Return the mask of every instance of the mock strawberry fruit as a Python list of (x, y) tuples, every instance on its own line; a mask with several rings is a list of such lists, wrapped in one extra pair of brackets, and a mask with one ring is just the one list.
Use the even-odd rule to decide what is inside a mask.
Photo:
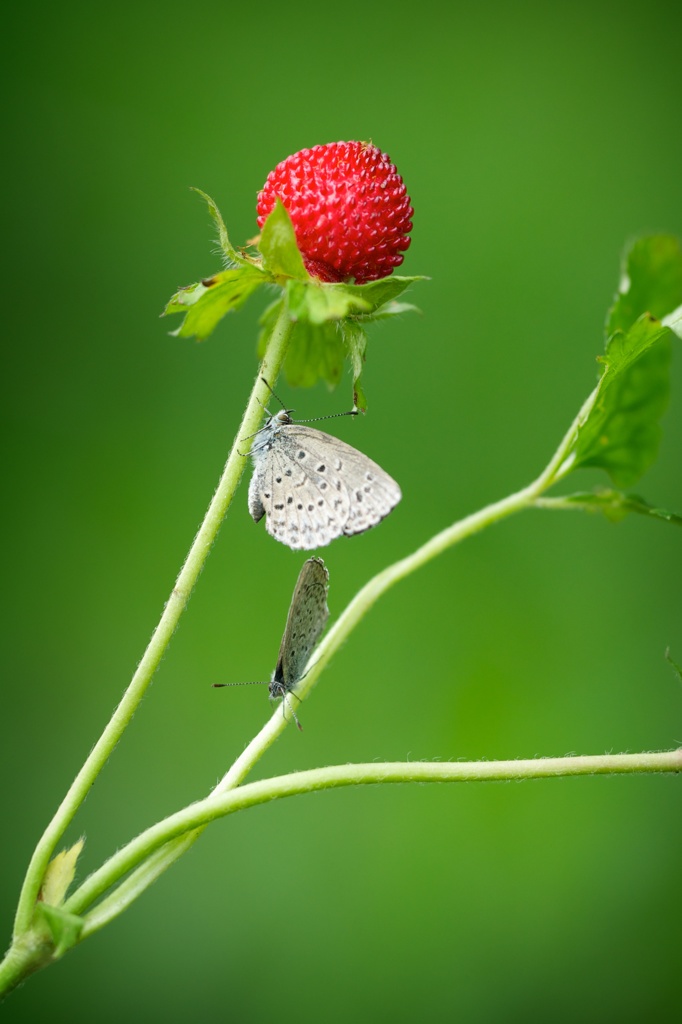
[(353, 280), (358, 284), (386, 277), (404, 261), (403, 253), (409, 246), (413, 212), (403, 181), (388, 156), (372, 144), (354, 141), (333, 143), (299, 151), (280, 163), (268, 176), (263, 189), (258, 193), (257, 220), (260, 229), (279, 198), (289, 213), (304, 262), (310, 274), (329, 282)]

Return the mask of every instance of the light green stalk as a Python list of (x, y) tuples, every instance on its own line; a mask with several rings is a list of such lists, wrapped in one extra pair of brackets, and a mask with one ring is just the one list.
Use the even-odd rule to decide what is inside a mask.
[(35, 904), (46, 869), (56, 846), (132, 718), (165, 652), (216, 537), (241, 477), (245, 460), (239, 450), (239, 439), (252, 434), (258, 427), (268, 395), (267, 389), (261, 377), (274, 382), (279, 374), (292, 328), (287, 309), (283, 303), (282, 311), (274, 328), (239, 429), (215, 493), (166, 604), (163, 613), (133, 677), (113, 715), (71, 786), (40, 840), (31, 859), (21, 893), (15, 920), (14, 936), (19, 937), (31, 927)]

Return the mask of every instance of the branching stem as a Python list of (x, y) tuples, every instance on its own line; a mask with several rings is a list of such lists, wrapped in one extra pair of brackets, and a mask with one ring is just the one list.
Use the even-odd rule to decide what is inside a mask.
[[(501, 781), (598, 774), (677, 773), (682, 771), (682, 749), (665, 752), (549, 758), (490, 762), (436, 763), (388, 763), (346, 764), (293, 773), (263, 780), (218, 795), (214, 794), (182, 810), (149, 828), (116, 854), (86, 881), (64, 906), (66, 912), (80, 914), (118, 879), (175, 837), (182, 836), (228, 814), (274, 800), (326, 789), (357, 785), (417, 782), (450, 782)], [(84, 936), (101, 927), (112, 915), (106, 901), (85, 917)]]
[(273, 330), (265, 357), (259, 371), (238, 432), (216, 491), (166, 604), (163, 613), (130, 683), (112, 717), (75, 779), (40, 840), (30, 862), (20, 897), (15, 922), (14, 935), (19, 936), (30, 927), (35, 904), (45, 871), (56, 846), (132, 718), (165, 652), (216, 537), (243, 472), (245, 460), (239, 452), (239, 439), (251, 434), (258, 428), (268, 393), (262, 377), (272, 381), (276, 380), (283, 361), (292, 326), (287, 307), (283, 304), (282, 310)]

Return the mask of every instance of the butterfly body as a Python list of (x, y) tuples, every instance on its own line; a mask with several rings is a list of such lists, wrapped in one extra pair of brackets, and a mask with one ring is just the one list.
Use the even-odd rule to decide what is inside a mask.
[(251, 451), (254, 469), (249, 488), (248, 504), (250, 513), (256, 523), (265, 515), (267, 532), (291, 548), (308, 550), (324, 546), (340, 536), (361, 533), (380, 522), (401, 501), (400, 487), (384, 470), (362, 453), (335, 437), (301, 423), (295, 423), (285, 409), (269, 418), (258, 434)]

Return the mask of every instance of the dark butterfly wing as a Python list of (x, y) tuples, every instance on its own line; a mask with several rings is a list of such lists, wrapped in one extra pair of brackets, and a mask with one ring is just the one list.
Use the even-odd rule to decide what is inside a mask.
[(270, 686), (270, 695), (274, 697), (282, 696), (298, 683), (325, 626), (328, 616), (327, 598), (328, 586), (328, 571), (320, 558), (311, 558), (304, 563), (295, 587), (279, 652), (278, 660)]

